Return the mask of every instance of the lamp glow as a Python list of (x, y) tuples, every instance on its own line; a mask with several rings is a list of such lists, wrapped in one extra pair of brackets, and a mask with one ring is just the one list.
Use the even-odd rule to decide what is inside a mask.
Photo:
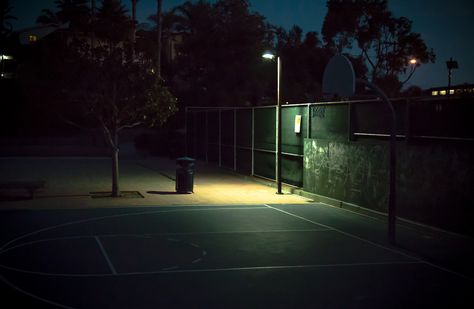
[(270, 52), (264, 52), (266, 53), (262, 54), (262, 58), (271, 60), (275, 58), (275, 55)]

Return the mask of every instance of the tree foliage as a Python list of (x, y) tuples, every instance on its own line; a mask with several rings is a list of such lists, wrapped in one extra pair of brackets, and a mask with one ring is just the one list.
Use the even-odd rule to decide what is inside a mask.
[(418, 65), (435, 61), (435, 55), (432, 49), (428, 48), (420, 34), (412, 31), (412, 22), (404, 17), (395, 18), (388, 8), (388, 0), (327, 0), (328, 11), (323, 24), (322, 30), (323, 38), (327, 46), (342, 52), (349, 50), (353, 52), (359, 51), (369, 68), (372, 81), (390, 84), (396, 83), (400, 87), (398, 76), (406, 72), (410, 65), (409, 61), (412, 57), (417, 59)]
[[(103, 0), (95, 17), (91, 19), (87, 33), (80, 35), (71, 30), (69, 40), (64, 40), (59, 37), (56, 41), (53, 36), (35, 45), (34, 59), (26, 66), (27, 74), (23, 74), (25, 83), (30, 86), (28, 92), (38, 97), (45, 98), (50, 109), (66, 122), (81, 128), (95, 128), (101, 130), (110, 147), (113, 164), (112, 173), (112, 196), (120, 196), (118, 169), (119, 133), (124, 129), (141, 125), (151, 127), (164, 124), (168, 118), (177, 111), (177, 101), (165, 85), (162, 79), (152, 71), (152, 60), (130, 53), (131, 39), (130, 34), (133, 29), (133, 24), (120, 0)], [(75, 1), (57, 1), (62, 3)], [(61, 16), (58, 11), (57, 16)]]
[(130, 41), (133, 28), (133, 20), (127, 15), (128, 11), (123, 5), (120, 0), (103, 0), (96, 17), (93, 26), (94, 33), (101, 39), (111, 44), (117, 44), (120, 42), (128, 42)]
[(205, 1), (187, 2), (173, 10), (175, 16), (171, 27), (183, 34), (183, 43), (179, 50), (180, 56), (177, 60), (177, 66), (179, 70), (177, 78), (181, 80), (187, 94), (189, 98), (193, 98), (195, 104), (213, 102), (218, 102), (231, 105), (238, 105), (254, 101), (263, 90), (259, 86), (261, 59), (259, 54), (270, 44), (267, 40), (266, 33), (268, 27), (263, 16), (250, 10), (248, 2), (243, 0), (220, 0), (212, 3)]
[(7, 39), (8, 39), (12, 32), (12, 26), (11, 21), (17, 19), (16, 17), (10, 14), (12, 7), (9, 2), (9, 0), (0, 0), (0, 42), (2, 43), (2, 47)]
[[(122, 129), (138, 125), (145, 125), (151, 127), (161, 125), (176, 111), (176, 98), (172, 95), (159, 77), (151, 71), (149, 61), (128, 58), (124, 49), (120, 48), (109, 49), (99, 48), (93, 51), (93, 57), (81, 50), (81, 55), (74, 58), (76, 63), (68, 66), (69, 71), (63, 83), (63, 89), (68, 101), (73, 103), (74, 108), (88, 118), (94, 120), (107, 134), (112, 133), (106, 138), (110, 141), (114, 132), (119, 133)], [(111, 144), (112, 148), (119, 146)]]
[(90, 22), (90, 8), (87, 6), (88, 0), (57, 0), (54, 2), (57, 10), (54, 12), (48, 9), (43, 9), (40, 16), (39, 15), (37, 19), (37, 23), (44, 24), (55, 24), (57, 25), (62, 24), (69, 23), (70, 29), (77, 30), (85, 30)]
[(276, 49), (281, 58), (282, 63), (281, 82), (282, 86), (281, 95), (283, 101), (294, 102), (310, 102), (320, 98), (322, 93), (321, 88), (323, 71), (326, 64), (332, 55), (330, 51), (322, 47), (320, 38), (317, 32), (307, 32), (303, 39), (303, 30), (295, 24), (288, 32), (281, 28), (276, 29), (277, 38)]

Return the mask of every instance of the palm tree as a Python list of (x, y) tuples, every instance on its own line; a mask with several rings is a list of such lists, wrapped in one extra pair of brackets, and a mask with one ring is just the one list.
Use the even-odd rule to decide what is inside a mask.
[(136, 14), (136, 7), (138, 0), (131, 0), (132, 4), (132, 25), (133, 29), (132, 30), (132, 39), (131, 37), (132, 44), (132, 48), (133, 58), (135, 58), (135, 52), (136, 34), (136, 27), (137, 23)]
[(95, 31), (98, 37), (108, 42), (109, 45), (116, 44), (130, 40), (130, 32), (133, 30), (130, 18), (127, 14), (127, 9), (123, 5), (120, 0), (103, 0), (101, 6), (98, 10), (96, 17)]
[(157, 0), (157, 44), (158, 42), (157, 51), (157, 72), (158, 76), (161, 76), (161, 61), (162, 31), (162, 0)]

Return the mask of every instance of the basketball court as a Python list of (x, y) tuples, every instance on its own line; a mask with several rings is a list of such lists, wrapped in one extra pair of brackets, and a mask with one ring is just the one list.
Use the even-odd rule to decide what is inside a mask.
[[(89, 308), (246, 307), (396, 308), (411, 307), (448, 306), (452, 308), (470, 308), (473, 304), (474, 285), (471, 277), (426, 261), (410, 253), (383, 243), (386, 232), (384, 222), (319, 204), (303, 205), (280, 205), (263, 204), (236, 206), (184, 206), (174, 207), (21, 211), (21, 210), (3, 211), (0, 259), (2, 302), (20, 308)], [(356, 232), (360, 226), (369, 227), (373, 237), (364, 237), (364, 232)]]

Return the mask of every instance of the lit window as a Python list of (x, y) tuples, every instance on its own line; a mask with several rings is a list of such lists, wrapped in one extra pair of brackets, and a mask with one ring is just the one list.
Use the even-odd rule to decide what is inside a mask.
[(438, 95), (438, 91), (432, 91), (431, 95), (432, 93), (432, 96), (437, 96)]
[(446, 95), (447, 93), (447, 91), (446, 90), (442, 90), (438, 93), (441, 95)]
[(28, 40), (30, 42), (36, 42), (38, 39), (39, 38), (35, 35), (29, 35)]
[(454, 89), (450, 89), (449, 92), (449, 94), (454, 94), (455, 92), (455, 90)]

